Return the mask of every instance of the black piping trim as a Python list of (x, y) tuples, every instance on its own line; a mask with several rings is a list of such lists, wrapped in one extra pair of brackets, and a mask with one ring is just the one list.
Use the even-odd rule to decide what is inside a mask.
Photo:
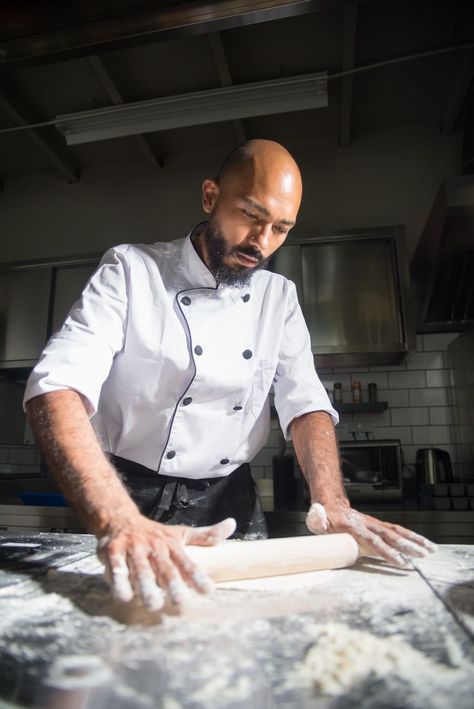
[(160, 457), (157, 472), (159, 473), (166, 448), (167, 448), (179, 403), (188, 391), (194, 381), (197, 370), (194, 355), (192, 335), (189, 325), (179, 300), (179, 296), (185, 293), (196, 291), (209, 290), (213, 290), (217, 291), (218, 285), (214, 287), (201, 287), (186, 289), (184, 289), (176, 293), (175, 298), (179, 309), (184, 320), (189, 338), (190, 346), (190, 352), (192, 359), (194, 370), (192, 377), (186, 388), (179, 397), (172, 414), (170, 422), (168, 435)]

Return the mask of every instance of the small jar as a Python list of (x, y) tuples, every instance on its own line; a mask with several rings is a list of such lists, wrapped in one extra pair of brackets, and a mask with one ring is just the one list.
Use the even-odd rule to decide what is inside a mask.
[(372, 403), (377, 402), (377, 384), (375, 383), (369, 383), (368, 386), (368, 401)]
[(338, 404), (342, 403), (342, 384), (338, 382), (334, 382), (333, 395), (333, 402), (334, 404)]
[(352, 401), (355, 403), (360, 403), (361, 401), (361, 383), (358, 381), (354, 381), (352, 384)]

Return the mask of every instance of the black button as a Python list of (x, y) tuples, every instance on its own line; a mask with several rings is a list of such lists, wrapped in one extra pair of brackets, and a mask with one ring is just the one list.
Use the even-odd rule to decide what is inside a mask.
[(253, 354), (251, 350), (244, 350), (242, 354), (245, 359), (250, 359), (253, 355)]
[(166, 454), (166, 458), (169, 459), (171, 459), (175, 457), (176, 456), (176, 452), (172, 450)]
[(247, 303), (250, 299), (250, 294), (246, 293), (248, 294), (245, 294), (242, 298), (243, 302)]
[(242, 410), (243, 407), (241, 405), (237, 405), (233, 407), (234, 412), (235, 411), (239, 411)]
[(191, 397), (187, 397), (183, 399), (182, 404), (185, 406), (189, 405), (192, 401), (192, 399)]
[(181, 300), (181, 303), (184, 305), (189, 305), (191, 304), (191, 300), (188, 296), (184, 296)]
[(196, 355), (202, 355), (203, 351), (202, 347), (198, 345), (196, 347), (195, 345), (194, 351)]
[(229, 459), (228, 458), (224, 458), (220, 460), (220, 464), (225, 465), (229, 463)]

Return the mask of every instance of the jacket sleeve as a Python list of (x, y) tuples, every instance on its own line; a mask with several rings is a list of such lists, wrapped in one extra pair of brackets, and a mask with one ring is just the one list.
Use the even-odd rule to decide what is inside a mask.
[(330, 414), (335, 425), (339, 422), (338, 414), (332, 406), (326, 391), (316, 372), (311, 346), (310, 335), (303, 316), (297, 297), (295, 286), (291, 281), (287, 281), (290, 288), (287, 311), (274, 381), (275, 405), (279, 417), (280, 425), (286, 440), (290, 440), (291, 436), (289, 428), (293, 419), (310, 412), (317, 411), (325, 411)]
[(38, 395), (57, 390), (70, 389), (77, 391), (83, 396), (90, 417), (96, 412), (102, 385), (109, 373), (114, 356), (123, 346), (126, 328), (128, 279), (129, 271), (126, 258), (128, 246), (112, 248), (105, 253), (98, 268), (88, 282), (80, 298), (72, 307), (62, 327), (51, 337), (32, 372), (27, 383), (23, 403)]

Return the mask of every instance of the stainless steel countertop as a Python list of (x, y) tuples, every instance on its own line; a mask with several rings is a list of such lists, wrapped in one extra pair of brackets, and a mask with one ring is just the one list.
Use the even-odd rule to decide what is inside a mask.
[[(471, 709), (474, 690), (474, 546), (447, 546), (407, 571), (395, 570), (376, 560), (362, 559), (351, 569), (323, 572), (312, 584), (287, 590), (250, 591), (218, 588), (212, 597), (193, 597), (181, 618), (167, 612), (150, 614), (137, 604), (126, 605), (111, 600), (94, 553), (95, 541), (90, 535), (26, 534), (0, 534), (0, 673), (2, 677), (0, 699), (22, 706), (44, 706), (64, 709), (75, 706), (93, 709), (141, 707), (196, 709), (284, 708), (291, 709), (363, 707), (367, 709), (401, 707), (410, 709), (443, 708)], [(361, 629), (378, 637), (401, 637), (429, 667), (423, 676), (415, 666), (410, 676), (399, 679), (393, 672), (374, 682), (369, 675), (337, 698), (322, 696), (299, 680), (298, 669), (309, 647), (317, 642), (321, 629), (333, 623), (345, 628)], [(367, 659), (375, 666), (380, 659), (375, 655)]]

